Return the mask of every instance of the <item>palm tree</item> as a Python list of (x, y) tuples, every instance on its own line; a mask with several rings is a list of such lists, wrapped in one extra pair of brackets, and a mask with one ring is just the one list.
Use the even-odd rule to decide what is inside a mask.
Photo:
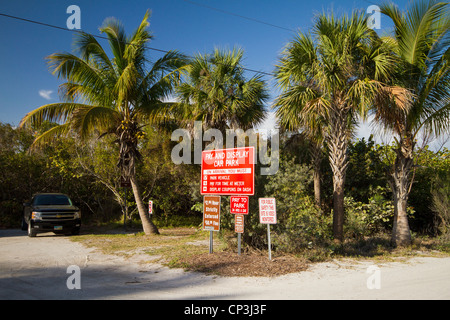
[(313, 171), (314, 193), (315, 204), (319, 209), (321, 206), (321, 165), (324, 153), (324, 140), (326, 124), (324, 118), (319, 115), (314, 113), (304, 114), (299, 118), (299, 114), (291, 115), (292, 108), (287, 107), (289, 102), (285, 101), (286, 97), (280, 97), (275, 104), (281, 105), (276, 111), (276, 115), (277, 121), (280, 127), (290, 132), (294, 132), (294, 134), (290, 136), (285, 145), (293, 149), (297, 145), (301, 145), (306, 143), (311, 160)]
[(357, 114), (364, 117), (375, 98), (380, 99), (393, 98), (395, 93), (398, 100), (405, 101), (406, 92), (388, 86), (382, 81), (389, 77), (389, 72), (393, 62), (383, 48), (383, 43), (374, 31), (368, 28), (365, 15), (354, 12), (350, 17), (344, 16), (338, 20), (334, 15), (320, 15), (316, 18), (312, 34), (299, 33), (286, 47), (276, 68), (276, 77), (282, 92), (274, 105), (282, 123), (298, 123), (307, 128), (318, 119), (325, 124), (324, 135), (329, 151), (329, 160), (333, 174), (333, 233), (335, 240), (343, 241), (344, 205), (344, 186), (347, 163), (347, 148), (352, 135)]
[(449, 4), (435, 1), (421, 1), (412, 4), (410, 8), (404, 13), (391, 3), (381, 4), (381, 12), (393, 20), (394, 26), (394, 35), (384, 39), (397, 59), (396, 63), (395, 74), (392, 78), (394, 84), (409, 90), (413, 94), (413, 98), (407, 111), (398, 111), (395, 103), (380, 103), (375, 106), (375, 120), (394, 133), (396, 145), (396, 158), (391, 171), (391, 186), (393, 191), (395, 206), (395, 212), (392, 236), (392, 241), (397, 245), (407, 245), (411, 243), (411, 235), (406, 212), (409, 193), (412, 182), (411, 175), (414, 162), (413, 153), (419, 133), (439, 135), (450, 131), (450, 31)]
[(199, 54), (195, 56), (186, 68), (186, 78), (181, 85), (177, 87), (176, 93), (179, 100), (177, 107), (182, 119), (187, 119), (188, 122), (201, 121), (205, 128), (214, 128), (219, 130), (224, 134), (227, 128), (246, 130), (262, 122), (266, 116), (264, 103), (268, 97), (266, 85), (259, 75), (246, 80), (241, 62), (244, 52), (240, 49), (234, 49), (230, 51), (215, 49), (211, 55), (205, 55)]
[(22, 120), (20, 126), (31, 125), (39, 127), (46, 119), (59, 124), (35, 138), (34, 146), (38, 146), (53, 139), (58, 134), (76, 133), (82, 139), (86, 139), (94, 134), (115, 136), (120, 150), (118, 164), (121, 170), (123, 178), (130, 181), (144, 231), (147, 234), (159, 232), (146, 213), (146, 208), (142, 200), (135, 172), (136, 162), (141, 157), (138, 148), (140, 139), (143, 135), (142, 129), (145, 123), (157, 117), (158, 113), (166, 108), (163, 102), (173, 88), (173, 81), (178, 75), (178, 69), (186, 60), (177, 52), (168, 52), (161, 59), (157, 59), (147, 71), (146, 44), (153, 38), (148, 30), (149, 11), (147, 11), (140, 25), (130, 37), (126, 36), (124, 29), (120, 22), (113, 18), (106, 19), (99, 30), (107, 36), (113, 58), (109, 58), (104, 48), (99, 44), (94, 36), (83, 32), (79, 33), (74, 40), (75, 54), (67, 53), (55, 53), (47, 57), (50, 69), (54, 75), (67, 81), (59, 87), (63, 102), (44, 105), (28, 113)]

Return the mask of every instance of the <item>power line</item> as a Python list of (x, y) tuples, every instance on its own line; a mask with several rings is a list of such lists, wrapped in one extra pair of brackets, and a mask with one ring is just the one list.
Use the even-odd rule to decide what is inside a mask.
[(226, 14), (234, 16), (254, 22), (255, 22), (269, 26), (288, 31), (292, 32), (296, 32), (296, 30), (284, 27), (277, 25), (264, 21), (234, 13), (232, 12), (217, 8), (207, 5), (199, 3), (189, 0), (182, 0), (184, 1), (191, 4), (202, 7)]
[[(86, 32), (74, 29), (70, 29), (50, 24), (34, 20), (19, 17), (2, 13), (0, 11), (0, 16), (1, 16), (21, 21), (39, 25), (60, 30), (71, 32), (87, 34), (91, 35), (93, 37), (105, 40), (109, 40), (109, 38), (104, 36), (99, 35), (95, 35), (87, 33)], [(243, 70), (254, 73), (269, 76), (273, 76), (273, 74), (271, 73), (256, 70), (242, 67)], [(144, 48), (154, 51), (155, 51), (163, 53), (170, 53), (170, 51), (156, 48), (152, 47), (144, 46)], [(186, 57), (192, 58), (194, 57), (186, 55), (188, 56)], [(125, 42), (125, 44), (129, 44), (131, 43)]]

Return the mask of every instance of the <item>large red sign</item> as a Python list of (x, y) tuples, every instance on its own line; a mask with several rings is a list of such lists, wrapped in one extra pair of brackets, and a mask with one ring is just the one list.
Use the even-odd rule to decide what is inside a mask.
[(201, 186), (201, 195), (211, 194), (222, 195), (254, 195), (254, 147), (239, 148), (212, 150), (202, 151)]

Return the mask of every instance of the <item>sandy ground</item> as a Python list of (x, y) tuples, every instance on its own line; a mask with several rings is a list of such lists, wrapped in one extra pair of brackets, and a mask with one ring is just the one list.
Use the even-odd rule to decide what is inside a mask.
[[(315, 264), (306, 271), (275, 277), (220, 277), (168, 268), (156, 263), (151, 263), (149, 255), (137, 255), (130, 259), (102, 254), (70, 241), (67, 237), (42, 234), (35, 238), (29, 238), (21, 230), (0, 230), (0, 299), (134, 299), (195, 300), (199, 299), (240, 300), (359, 299), (396, 299), (450, 299), (450, 258), (436, 258), (426, 257), (409, 259), (405, 262), (394, 262), (378, 264), (371, 261), (357, 262), (345, 262), (339, 261)], [(66, 280), (73, 275), (67, 268), (72, 265), (79, 266), (81, 289), (68, 289)]]

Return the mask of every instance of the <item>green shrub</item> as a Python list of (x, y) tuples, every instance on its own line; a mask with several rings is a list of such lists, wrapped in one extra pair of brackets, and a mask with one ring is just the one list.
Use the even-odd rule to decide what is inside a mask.
[[(363, 203), (355, 200), (351, 197), (344, 197), (345, 215), (344, 231), (347, 237), (361, 239), (368, 236), (372, 236), (381, 232), (391, 232), (394, 213), (394, 208), (393, 201), (385, 198), (383, 188), (378, 187), (375, 194), (369, 197), (368, 203)], [(407, 208), (408, 217), (413, 217), (414, 213), (414, 209), (411, 207)]]
[(284, 252), (295, 253), (301, 252), (307, 249), (312, 249), (322, 245), (330, 237), (331, 223), (332, 222), (331, 215), (325, 215), (315, 206), (314, 201), (311, 196), (304, 196), (298, 199), (298, 202), (291, 210), (288, 216), (281, 225), (274, 229), (276, 230), (273, 243), (275, 248)]
[[(325, 215), (314, 203), (314, 198), (312, 194), (312, 170), (308, 165), (296, 164), (294, 159), (284, 159), (282, 158), (280, 162), (280, 168), (277, 174), (268, 177), (264, 187), (265, 197), (273, 197), (276, 199), (277, 215), (277, 224), (271, 227), (273, 236), (272, 244), (274, 250), (292, 253), (296, 253), (306, 249), (311, 248), (329, 238), (331, 229), (331, 216)], [(253, 218), (253, 228), (252, 232), (254, 244), (264, 245), (267, 249), (267, 227), (261, 224)]]

